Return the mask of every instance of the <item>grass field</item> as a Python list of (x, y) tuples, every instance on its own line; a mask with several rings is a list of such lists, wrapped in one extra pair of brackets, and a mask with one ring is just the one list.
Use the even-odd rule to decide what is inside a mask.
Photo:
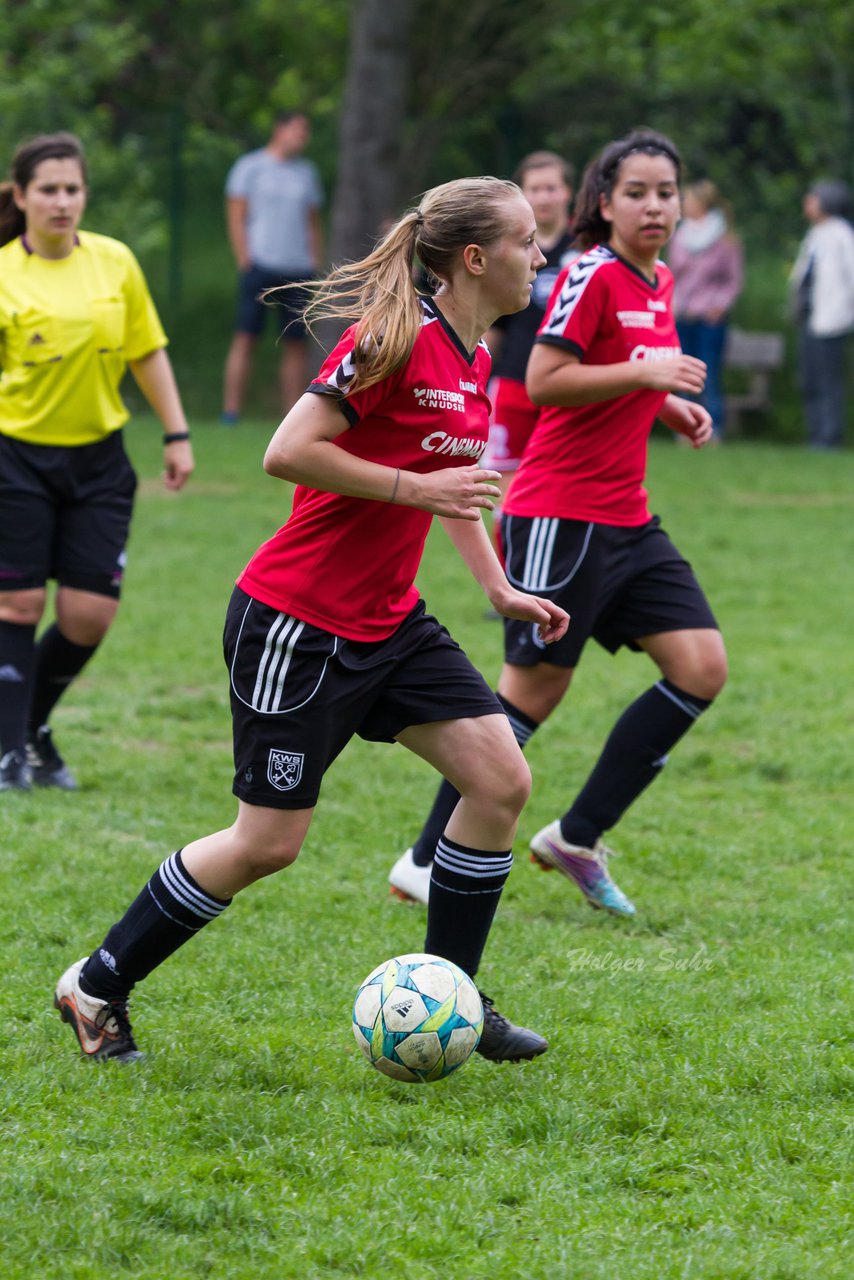
[[(399, 748), (353, 743), (331, 772), (304, 853), (294, 869), (252, 888), (212, 927), (155, 973), (133, 997), (134, 1030), (150, 1058), (138, 1069), (83, 1064), (51, 1006), (53, 982), (67, 964), (90, 950), (163, 858), (185, 841), (231, 822), (229, 721), (219, 638), (231, 581), (255, 546), (285, 518), (288, 492), (259, 468), (271, 424), (196, 430), (199, 471), (185, 495), (165, 495), (156, 482), (159, 430), (140, 420), (128, 440), (143, 479), (122, 613), (103, 651), (54, 718), (58, 741), (82, 780), (81, 792), (0, 797), (3, 880), (0, 925), (5, 963), (0, 1026), (2, 1262), (4, 1280), (276, 1280), (395, 1276), (395, 1280), (677, 1280), (797, 1280), (852, 1275), (851, 847), (854, 842), (854, 659), (851, 575), (854, 458), (738, 444), (700, 455), (655, 441), (649, 470), (654, 509), (697, 568), (729, 640), (730, 686), (611, 838), (624, 855), (613, 870), (640, 910), (631, 924), (593, 914), (567, 883), (528, 864), (524, 839), (564, 809), (618, 710), (653, 678), (643, 658), (587, 651), (570, 698), (530, 745), (535, 790), (522, 821), (511, 875), (480, 978), (501, 1009), (548, 1035), (551, 1052), (533, 1064), (495, 1066), (477, 1058), (449, 1081), (426, 1087), (398, 1085), (373, 1072), (358, 1053), (349, 1026), (351, 996), (374, 964), (423, 944), (423, 913), (386, 897), (387, 867), (414, 834), (435, 786), (430, 770)], [(426, 599), (491, 679), (500, 664), (500, 633), (440, 529), (429, 542), (421, 583)]]

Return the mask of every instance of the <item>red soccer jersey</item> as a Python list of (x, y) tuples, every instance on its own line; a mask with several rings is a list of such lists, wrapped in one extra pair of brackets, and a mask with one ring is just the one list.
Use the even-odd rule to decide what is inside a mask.
[[(290, 520), (256, 552), (238, 580), (238, 586), (262, 603), (350, 640), (375, 641), (390, 637), (416, 604), (419, 593), (414, 583), (432, 516), (423, 510), (296, 486)], [(381, 383), (351, 394), (355, 327), (348, 329), (308, 390), (336, 398), (351, 427), (333, 442), (357, 457), (424, 474), (442, 467), (477, 463), (486, 447), (490, 406), (486, 391), (491, 356), (483, 342), (469, 355), (438, 309), (425, 299), (422, 327), (406, 365)]]
[[(511, 515), (567, 518), (624, 526), (638, 526), (650, 518), (644, 481), (649, 433), (667, 392), (640, 389), (610, 400), (574, 407), (543, 407), (503, 507)], [(575, 353), (584, 364), (599, 365), (673, 357), (681, 353), (671, 307), (673, 279), (668, 268), (658, 261), (655, 285), (602, 244), (581, 255), (558, 276), (537, 340)]]

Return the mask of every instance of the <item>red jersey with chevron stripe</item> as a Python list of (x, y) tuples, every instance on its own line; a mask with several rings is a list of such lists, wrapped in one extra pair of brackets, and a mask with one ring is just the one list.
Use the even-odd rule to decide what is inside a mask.
[[(420, 598), (414, 582), (432, 517), (427, 511), (296, 486), (290, 519), (252, 558), (237, 583), (245, 592), (270, 606), (350, 640), (378, 641), (392, 635)], [(443, 467), (477, 464), (486, 447), (490, 406), (486, 391), (491, 357), (483, 341), (469, 354), (437, 308), (424, 299), (422, 327), (407, 363), (387, 380), (351, 394), (355, 327), (349, 329), (325, 362), (309, 391), (334, 397), (351, 426), (333, 442), (354, 455), (395, 468), (426, 473)]]
[[(536, 517), (557, 517), (632, 527), (645, 523), (650, 517), (644, 482), (649, 434), (667, 393), (662, 391), (638, 390), (609, 400), (576, 407), (544, 406), (503, 506), (507, 514)], [(603, 244), (579, 256), (557, 279), (536, 341), (569, 350), (585, 364), (602, 365), (679, 356), (680, 348), (671, 306), (673, 282), (669, 269), (659, 261), (654, 284)]]

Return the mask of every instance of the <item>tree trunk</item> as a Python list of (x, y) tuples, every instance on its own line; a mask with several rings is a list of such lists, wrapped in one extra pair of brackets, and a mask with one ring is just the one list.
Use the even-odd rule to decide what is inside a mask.
[(413, 193), (399, 191), (400, 150), (405, 120), (410, 73), (410, 35), (418, 0), (353, 0), (348, 65), (339, 135), (338, 172), (331, 227), (331, 258), (333, 263), (360, 258), (369, 251), (386, 222), (400, 214), (399, 201), (410, 199)]

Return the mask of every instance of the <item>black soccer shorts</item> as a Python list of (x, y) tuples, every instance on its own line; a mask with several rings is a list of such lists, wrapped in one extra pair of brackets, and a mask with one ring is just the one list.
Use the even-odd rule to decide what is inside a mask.
[(137, 478), (123, 447), (122, 433), (118, 431), (95, 443), (70, 447), (37, 445), (0, 434), (0, 590), (11, 591), (42, 587), (51, 578), (59, 584), (118, 599), (120, 595)]
[(456, 642), (420, 602), (391, 637), (379, 642), (357, 642), (342, 638), (269, 607), (235, 587), (229, 606), (224, 631), (224, 656), (229, 670), (234, 748), (234, 794), (249, 804), (294, 810), (315, 806), (324, 774), (354, 734), (370, 741), (392, 742), (402, 730), (412, 725), (504, 713), (495, 695)]
[(545, 647), (532, 623), (505, 620), (505, 662), (526, 667), (543, 661), (567, 668), (575, 667), (590, 636), (612, 654), (623, 645), (638, 650), (638, 638), (682, 629), (718, 629), (717, 622), (689, 563), (682, 557), (655, 517), (639, 527), (623, 527), (557, 518), (534, 518), (505, 515), (500, 523), (507, 578), (520, 590), (549, 598), (569, 612), (572, 618), (564, 639)]

